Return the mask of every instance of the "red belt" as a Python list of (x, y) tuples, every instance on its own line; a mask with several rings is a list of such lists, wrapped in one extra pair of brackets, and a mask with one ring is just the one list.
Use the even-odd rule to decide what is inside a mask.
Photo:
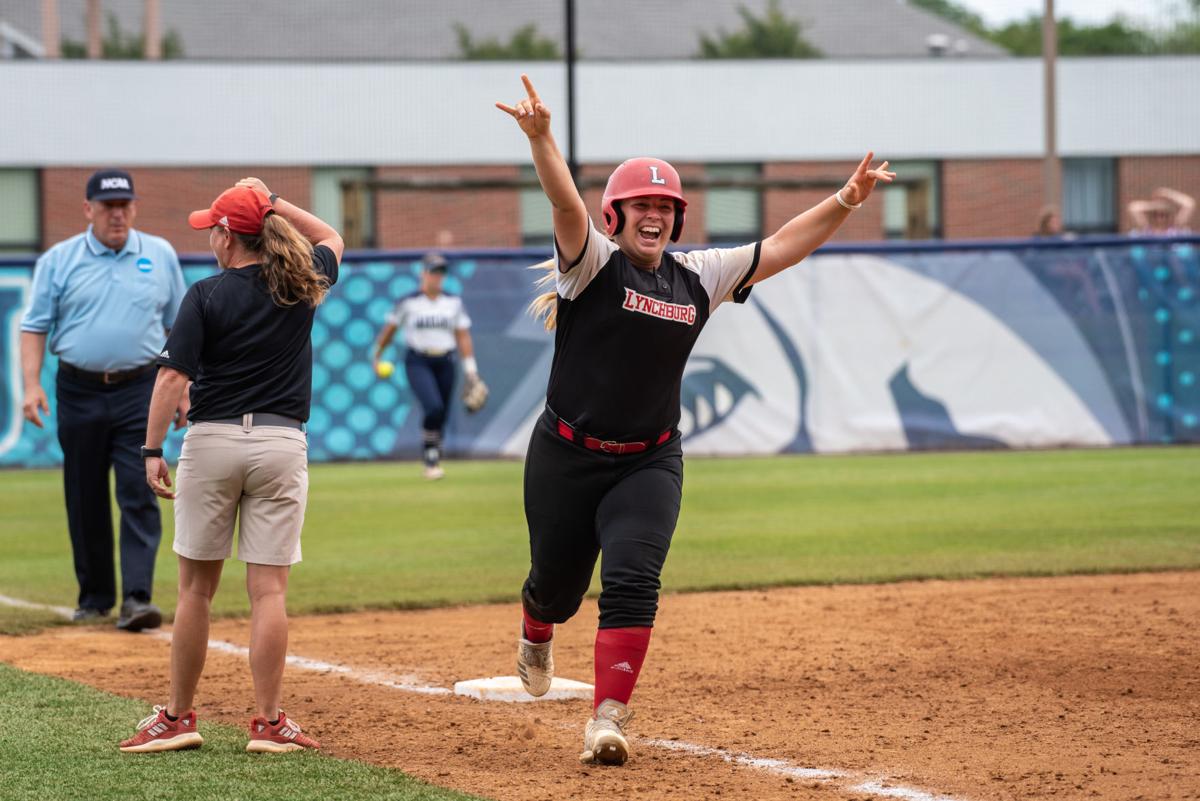
[(618, 455), (644, 452), (651, 447), (663, 444), (671, 437), (672, 431), (668, 430), (659, 435), (656, 439), (630, 442), (618, 442), (610, 440), (604, 440), (578, 432), (571, 426), (559, 417), (557, 424), (557, 431), (560, 436), (567, 440), (580, 445), (590, 450), (595, 450)]

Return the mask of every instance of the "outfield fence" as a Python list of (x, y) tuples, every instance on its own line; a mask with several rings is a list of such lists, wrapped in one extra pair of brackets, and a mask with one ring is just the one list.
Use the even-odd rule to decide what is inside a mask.
[[(800, 266), (757, 286), (745, 306), (723, 305), (700, 338), (683, 378), (681, 428), (687, 453), (716, 455), (966, 448), (1012, 448), (1200, 442), (1200, 237), (1141, 239), (1109, 237), (1069, 240), (829, 245)], [(417, 288), (420, 252), (360, 252), (347, 255), (341, 280), (318, 313), (314, 329), (314, 401), (309, 425), (310, 457), (317, 461), (413, 458), (418, 454), (420, 414), (401, 371), (383, 381), (371, 369), (372, 343), (394, 301)], [(548, 255), (536, 250), (452, 251), (446, 289), (463, 295), (471, 314), (478, 361), (493, 393), (485, 410), (470, 416), (457, 402), (446, 433), (450, 453), (481, 457), (519, 457), (543, 402), (554, 339), (525, 313), (535, 275), (524, 268)], [(0, 259), (0, 371), (6, 377), (0, 397), (0, 467), (52, 467), (62, 461), (52, 414), (45, 430), (22, 422), (18, 332), (33, 278), (34, 258)], [(189, 284), (216, 269), (210, 257), (183, 258)], [(52, 400), (56, 360), (48, 357), (41, 378)], [(167, 442), (167, 456), (177, 458), (182, 437), (174, 433)]]

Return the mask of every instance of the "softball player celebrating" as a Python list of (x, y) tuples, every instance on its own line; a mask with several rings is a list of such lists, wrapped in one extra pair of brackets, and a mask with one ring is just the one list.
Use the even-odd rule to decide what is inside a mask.
[(286, 595), (290, 566), (301, 559), (300, 540), (308, 490), (306, 421), (310, 411), (312, 376), (311, 332), (316, 308), (338, 276), (344, 241), (330, 225), (270, 192), (260, 180), (248, 177), (188, 218), (193, 228), (209, 231), (209, 242), (221, 270), (189, 288), (158, 363), (160, 367), (151, 401), (143, 456), (147, 481), (158, 497), (176, 498), (161, 448), (171, 416), (190, 379), (192, 412), (179, 463), (174, 549), (179, 556), (179, 598), (171, 639), (170, 701), (140, 723), (137, 734), (121, 743), (122, 752), (174, 751), (201, 745), (193, 702), (206, 657), (210, 605), (219, 583), (225, 558), (231, 556), (235, 518), (238, 522), (238, 557), (247, 563), (246, 584), (251, 603), (250, 661), (257, 713), (251, 721), (247, 752), (280, 752), (320, 747), (280, 710), (288, 635)]
[(422, 431), (424, 474), (427, 479), (436, 480), (445, 475), (440, 463), (443, 435), (449, 411), (455, 374), (455, 351), (461, 353), (467, 385), (481, 384), (469, 330), (471, 321), (461, 298), (443, 291), (443, 283), (447, 268), (446, 261), (440, 254), (430, 253), (424, 258), (420, 290), (401, 299), (388, 317), (376, 343), (374, 362), (376, 373), (383, 377), (389, 374), (381, 358), (397, 330), (402, 329), (407, 348), (404, 363), (408, 382), (423, 410)]
[(884, 164), (873, 169), (869, 152), (844, 187), (834, 195), (788, 222), (770, 237), (738, 248), (666, 253), (668, 242), (679, 241), (687, 204), (677, 171), (663, 160), (642, 157), (626, 161), (612, 173), (602, 199), (603, 230), (594, 227), (550, 131), (550, 113), (527, 77), (522, 76), (527, 96), (512, 106), (497, 102), (528, 137), (537, 174), (552, 207), (557, 261), (550, 266), (554, 289), (534, 301), (534, 311), (547, 313), (547, 327), (557, 329), (545, 411), (532, 434), (525, 465), (524, 502), (530, 537), (531, 568), (523, 588), (523, 619), (516, 666), (527, 691), (536, 696), (547, 693), (553, 674), (552, 627), (574, 616), (589, 585), (597, 557), (601, 557), (599, 624), (594, 651), (595, 690), (592, 716), (585, 727), (582, 761), (622, 765), (630, 755), (625, 729), (632, 715), (628, 705), (648, 647), (657, 608), (660, 577), (679, 512), (682, 486), (682, 456), (679, 431), (681, 380), (687, 357), (711, 313), (724, 301), (744, 302), (755, 284), (799, 262), (829, 238), (880, 182), (894, 179)]

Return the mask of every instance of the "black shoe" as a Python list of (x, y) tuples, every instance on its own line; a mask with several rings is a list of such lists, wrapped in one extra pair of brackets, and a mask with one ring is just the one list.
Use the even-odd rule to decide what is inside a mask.
[(136, 632), (141, 630), (158, 628), (162, 622), (162, 615), (158, 607), (150, 603), (140, 601), (134, 598), (129, 598), (123, 602), (116, 625), (118, 629)]
[(82, 623), (88, 623), (97, 621), (108, 616), (108, 611), (92, 608), (80, 607), (75, 610), (72, 618), (73, 622)]

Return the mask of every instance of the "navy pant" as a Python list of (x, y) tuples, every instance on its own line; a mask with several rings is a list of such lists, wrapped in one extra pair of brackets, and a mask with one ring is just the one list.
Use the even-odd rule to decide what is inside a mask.
[(79, 588), (78, 607), (108, 611), (118, 599), (113, 558), (113, 535), (109, 483), (110, 468), (115, 472), (117, 501), (120, 509), (120, 562), (123, 598), (133, 597), (148, 603), (151, 599), (155, 560), (161, 537), (161, 520), (157, 498), (146, 482), (140, 447), (144, 444), (148, 412), (155, 379), (154, 371), (120, 385), (105, 385), (58, 374), (56, 388), (58, 437), (64, 456), (63, 476), (69, 530)]
[(562, 623), (575, 614), (590, 584), (598, 554), (601, 560), (600, 628), (652, 627), (656, 616), (661, 573), (679, 515), (682, 487), (682, 454), (679, 435), (640, 454), (615, 455), (589, 450), (564, 439), (556, 433), (556, 419), (547, 411), (534, 428), (525, 465), (524, 498), (530, 537), (531, 569), (522, 591), (524, 605), (534, 619), (548, 623)]
[(424, 413), (422, 424), (423, 431), (440, 433), (445, 425), (449, 410), (455, 375), (455, 361), (452, 352), (442, 356), (430, 357), (409, 348), (405, 357), (405, 368), (408, 382)]

